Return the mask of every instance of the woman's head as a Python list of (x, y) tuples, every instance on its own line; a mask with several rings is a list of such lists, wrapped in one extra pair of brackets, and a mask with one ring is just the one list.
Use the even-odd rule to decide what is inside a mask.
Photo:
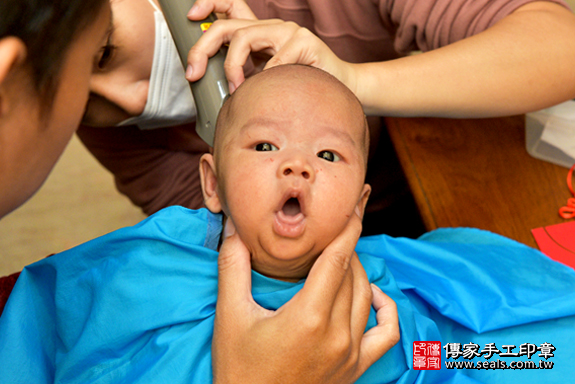
[(98, 59), (110, 25), (110, 8), (108, 0), (3, 0), (0, 4), (0, 103), (0, 211), (0, 218), (19, 206), (37, 190), (62, 152), (81, 119), (89, 91), (89, 82), (94, 64)]
[(0, 4), (0, 34), (2, 38), (10, 36), (19, 38), (24, 44), (26, 48), (26, 64), (30, 71), (30, 79), (35, 89), (45, 98), (49, 98), (57, 86), (59, 73), (66, 52), (75, 36), (95, 21), (94, 17), (99, 14), (102, 8), (108, 2), (104, 0), (3, 0)]
[[(130, 118), (141, 115), (145, 111), (149, 93), (162, 95), (161, 99), (167, 103), (163, 108), (158, 105), (153, 105), (156, 114), (162, 114), (166, 106), (172, 111), (178, 106), (168, 103), (174, 93), (170, 79), (175, 80), (177, 85), (188, 92), (187, 98), (192, 109), (193, 103), (188, 83), (184, 76), (184, 71), (177, 54), (166, 24), (162, 17), (156, 0), (113, 0), (111, 4), (114, 22), (113, 29), (106, 48), (106, 59), (101, 62), (91, 79), (91, 93), (82, 124), (90, 126), (114, 126)], [(162, 87), (154, 90), (154, 85)]]

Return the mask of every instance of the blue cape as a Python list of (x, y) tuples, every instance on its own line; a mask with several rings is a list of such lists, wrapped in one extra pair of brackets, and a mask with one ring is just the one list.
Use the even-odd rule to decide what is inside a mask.
[[(0, 381), (8, 383), (211, 383), (211, 342), (217, 290), (217, 245), (221, 231), (221, 217), (203, 210), (193, 211), (178, 206), (162, 210), (134, 227), (124, 228), (26, 267), (19, 278), (0, 320)], [(375, 283), (397, 303), (401, 333), (401, 341), (362, 376), (357, 383), (449, 383), (570, 382), (575, 376), (571, 350), (575, 344), (575, 271), (549, 259), (537, 251), (511, 240), (481, 230), (458, 228), (433, 231), (416, 240), (376, 236), (360, 239), (356, 249), (371, 282)], [(448, 343), (476, 343), (480, 350), (492, 342), (503, 352), (502, 345), (516, 345), (518, 353), (521, 344), (550, 343), (556, 348), (550, 358), (534, 356), (476, 358), (469, 361), (553, 361), (553, 369), (524, 370), (464, 369), (413, 370), (413, 341), (440, 341), (443, 347)], [(253, 297), (263, 307), (276, 309), (292, 297), (304, 284), (277, 281), (253, 272)], [(367, 327), (376, 325), (373, 309)], [(442, 349), (442, 361), (455, 360), (446, 358)]]

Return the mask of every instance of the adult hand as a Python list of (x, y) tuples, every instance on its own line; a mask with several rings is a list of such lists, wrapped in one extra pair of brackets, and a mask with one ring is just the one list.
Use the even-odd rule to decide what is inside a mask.
[(238, 0), (233, 1), (217, 0), (199, 0), (188, 15), (191, 20), (200, 20), (206, 17), (212, 11), (225, 13), (228, 20), (217, 20), (212, 26), (192, 48), (188, 56), (188, 69), (185, 75), (189, 81), (196, 81), (204, 75), (208, 58), (212, 56), (225, 44), (229, 44), (228, 52), (224, 66), (226, 75), (230, 84), (230, 91), (233, 92), (245, 79), (243, 67), (246, 63), (251, 52), (262, 52), (272, 57), (263, 68), (265, 69), (278, 65), (295, 63), (315, 66), (330, 73), (346, 84), (350, 89), (354, 90), (354, 65), (339, 59), (325, 43), (307, 29), (299, 26), (292, 22), (285, 22), (279, 19), (257, 20), (255, 16), (244, 1)]
[[(233, 224), (228, 220), (219, 258), (219, 287), (212, 349), (214, 383), (352, 383), (399, 340), (399, 330), (396, 304), (377, 288), (369, 285), (366, 275), (354, 251), (361, 229), (360, 218), (354, 215), (344, 232), (329, 245), (315, 263), (302, 289), (291, 300), (276, 311), (266, 310), (254, 302), (251, 292), (251, 269), (249, 252), (233, 228)], [(377, 313), (378, 325), (364, 334), (372, 301)]]

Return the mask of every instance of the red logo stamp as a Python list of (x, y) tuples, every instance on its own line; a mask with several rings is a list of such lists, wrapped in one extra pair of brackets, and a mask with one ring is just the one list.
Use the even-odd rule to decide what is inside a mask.
[(438, 341), (415, 341), (413, 344), (413, 369), (418, 370), (441, 370), (441, 343)]

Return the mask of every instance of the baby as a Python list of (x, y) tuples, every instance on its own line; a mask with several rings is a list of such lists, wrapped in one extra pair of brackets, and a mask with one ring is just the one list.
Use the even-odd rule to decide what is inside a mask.
[(205, 154), (199, 163), (205, 204), (212, 213), (223, 211), (226, 217), (232, 220), (238, 233), (252, 255), (252, 268), (267, 276), (295, 282), (306, 277), (315, 260), (325, 248), (344, 228), (354, 213), (362, 217), (371, 189), (365, 182), (369, 134), (362, 106), (349, 89), (329, 74), (309, 66), (293, 65), (275, 68), (248, 79), (224, 105), (218, 119), (213, 154)]
[[(168, 207), (133, 227), (124, 228), (26, 267), (20, 276), (0, 320), (0, 381), (14, 383), (187, 383), (208, 383), (212, 381), (212, 340), (218, 289), (218, 246), (222, 232), (222, 214), (233, 224), (252, 257), (251, 293), (255, 302), (265, 309), (277, 310), (301, 291), (304, 279), (318, 256), (356, 214), (361, 218), (371, 188), (364, 184), (368, 138), (362, 107), (350, 91), (327, 73), (303, 65), (271, 68), (247, 80), (224, 105), (218, 122), (213, 155), (205, 155), (201, 161), (202, 188), (207, 209), (191, 210), (181, 207)], [(568, 382), (573, 376), (568, 352), (575, 342), (575, 272), (528, 247), (490, 233), (470, 228), (443, 228), (416, 239), (397, 239), (384, 235), (360, 238), (355, 249), (369, 280), (396, 302), (401, 340), (364, 372), (356, 383), (421, 383)], [(548, 362), (555, 364), (552, 370), (447, 369), (441, 364), (477, 357), (472, 363), (522, 364)], [(414, 342), (439, 341), (447, 353), (437, 347), (429, 368), (417, 355)], [(539, 355), (518, 354), (527, 343), (538, 348)], [(366, 329), (379, 324), (372, 309)], [(488, 362), (483, 347), (499, 354)], [(300, 324), (285, 324), (287, 332)]]

